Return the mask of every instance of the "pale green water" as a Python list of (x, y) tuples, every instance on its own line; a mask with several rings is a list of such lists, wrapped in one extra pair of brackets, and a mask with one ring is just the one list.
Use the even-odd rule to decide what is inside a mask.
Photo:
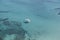
[[(60, 40), (60, 16), (57, 15), (58, 12), (59, 12), (59, 10), (55, 10), (55, 8), (59, 8), (60, 7), (59, 5), (60, 5), (60, 1), (59, 0), (47, 0), (45, 1), (45, 0), (2, 0), (0, 1), (0, 10), (5, 11), (6, 10), (6, 11), (10, 11), (8, 13), (0, 13), (0, 17), (3, 17), (4, 18), (4, 17), (8, 17), (10, 20), (18, 20), (18, 21), (21, 21), (23, 26), (22, 26), (25, 30), (27, 30), (29, 33), (32, 39), (31, 40), (36, 39), (36, 40)], [(24, 24), (23, 21), (27, 17), (29, 17), (31, 19), (31, 22), (27, 24)], [(7, 40), (9, 40), (8, 37)], [(49, 3), (48, 1), (50, 1)], [(52, 2), (51, 2), (52, 1)]]

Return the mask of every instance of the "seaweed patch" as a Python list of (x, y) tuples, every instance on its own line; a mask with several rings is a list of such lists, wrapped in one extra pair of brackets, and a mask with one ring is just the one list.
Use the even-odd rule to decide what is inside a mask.
[[(27, 31), (24, 29), (23, 30), (22, 23), (21, 22), (8, 20), (8, 18), (2, 19), (4, 18), (0, 18), (3, 20), (1, 20), (2, 22), (1, 27), (5, 26), (3, 27), (7, 28), (5, 30), (1, 28), (0, 33), (0, 37), (2, 33), (3, 35), (1, 36), (5, 37), (6, 34), (9, 35), (15, 34), (16, 36), (17, 37), (13, 39), (18, 40), (24, 40), (26, 36), (24, 35), (27, 34), (28, 34), (29, 37), (29, 35)], [(4, 38), (3, 37), (3, 39), (4, 39)]]

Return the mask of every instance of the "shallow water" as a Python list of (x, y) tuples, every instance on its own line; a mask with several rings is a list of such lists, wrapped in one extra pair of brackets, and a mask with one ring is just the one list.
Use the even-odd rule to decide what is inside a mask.
[[(58, 15), (59, 12), (60, 11), (60, 9), (56, 9), (56, 8), (59, 8), (60, 6), (59, 5), (60, 5), (60, 1), (59, 0), (0, 0), (0, 11), (2, 11), (2, 12), (0, 12), (0, 18), (6, 18), (6, 17), (9, 18), (9, 20), (19, 21), (19, 22), (22, 22), (22, 26), (24, 29), (27, 30), (30, 36), (31, 40), (60, 40), (60, 15)], [(31, 22), (27, 24), (24, 23), (23, 21), (24, 21), (24, 20), (27, 17), (31, 19)], [(10, 36), (5, 38), (4, 40), (13, 40), (13, 37), (11, 36), (11, 37)], [(9, 39), (10, 37), (11, 39)], [(6, 11), (6, 12), (5, 11)], [(5, 13), (4, 13), (5, 12)], [(11, 37), (12, 37), (12, 38)], [(6, 39), (7, 38), (7, 39)]]

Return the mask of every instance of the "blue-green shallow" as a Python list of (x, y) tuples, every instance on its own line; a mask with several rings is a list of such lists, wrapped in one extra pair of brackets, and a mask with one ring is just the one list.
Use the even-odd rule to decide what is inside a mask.
[[(31, 40), (60, 40), (60, 15), (57, 14), (60, 12), (59, 6), (60, 8), (60, 1), (58, 0), (0, 0), (0, 18), (9, 18), (9, 20), (17, 21), (22, 23), (22, 28), (28, 32), (30, 39)], [(15, 34), (11, 35), (5, 35), (7, 36), (3, 39), (6, 40), (13, 40), (13, 39), (15, 36)], [(31, 19), (31, 22), (26, 24), (24, 23), (24, 19), (27, 17)], [(4, 24), (3, 27), (5, 27)], [(17, 40), (18, 40), (18, 39), (17, 38)]]

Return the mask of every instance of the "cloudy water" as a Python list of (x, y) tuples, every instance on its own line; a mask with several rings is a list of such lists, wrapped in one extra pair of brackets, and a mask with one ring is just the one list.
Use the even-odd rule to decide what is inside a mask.
[[(4, 20), (2, 19), (6, 18), (8, 18), (9, 21), (15, 21), (23, 23), (22, 24), (22, 28), (27, 31), (28, 37), (27, 35), (25, 39), (21, 38), (23, 39), (15, 39), (16, 38), (16, 34), (14, 32), (13, 34), (11, 30), (11, 34), (12, 35), (8, 35), (7, 33), (9, 33), (10, 34), (10, 32), (8, 32), (6, 33), (7, 32), (4, 31), (0, 33), (4, 33), (5, 32), (6, 34), (5, 34), (2, 36), (7, 35), (4, 37), (0, 36), (1, 38), (0, 39), (3, 40), (60, 40), (60, 1), (58, 0), (0, 0), (0, 24), (1, 24), (1, 20), (2, 20), (5, 22), (5, 20), (8, 20), (6, 19)], [(4, 27), (6, 28), (7, 26), (4, 26), (7, 25), (7, 23), (4, 25), (2, 23), (2, 27), (1, 25), (0, 27), (1, 30), (1, 27), (5, 28)], [(31, 22), (27, 21), (29, 22), (24, 22), (27, 17), (30, 21)], [(13, 28), (12, 26), (9, 26), (13, 24), (8, 24), (8, 27), (8, 28), (12, 27)], [(14, 27), (15, 28), (18, 28), (16, 27), (15, 26), (14, 24)], [(18, 38), (21, 36), (21, 35), (17, 37)], [(20, 32), (19, 30), (18, 33)]]

